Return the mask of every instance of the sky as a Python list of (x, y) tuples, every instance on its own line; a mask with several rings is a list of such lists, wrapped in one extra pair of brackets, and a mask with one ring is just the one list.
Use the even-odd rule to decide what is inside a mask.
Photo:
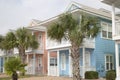
[(0, 0), (0, 34), (4, 35), (11, 29), (16, 29), (20, 27), (24, 27), (28, 26), (32, 19), (37, 19), (41, 21), (48, 19), (61, 13), (64, 12), (71, 1), (74, 1), (79, 3), (82, 4), (95, 8), (104, 8), (108, 10), (111, 10), (111, 7), (102, 3), (98, 0)]

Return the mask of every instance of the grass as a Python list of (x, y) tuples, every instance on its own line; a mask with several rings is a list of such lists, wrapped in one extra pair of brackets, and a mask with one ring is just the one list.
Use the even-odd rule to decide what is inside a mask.
[(11, 78), (9, 77), (4, 77), (0, 78), (0, 80), (11, 80)]
[[(27, 75), (23, 76), (19, 76), (18, 79), (21, 78), (27, 78), (35, 76), (39, 76), (37, 75)], [(0, 80), (12, 80), (11, 77), (0, 77)]]

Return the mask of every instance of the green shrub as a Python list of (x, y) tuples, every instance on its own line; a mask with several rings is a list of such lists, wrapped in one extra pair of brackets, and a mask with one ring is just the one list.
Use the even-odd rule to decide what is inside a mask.
[(110, 70), (106, 72), (106, 80), (115, 80), (116, 76), (116, 74), (115, 70)]
[(85, 74), (85, 79), (98, 79), (98, 72), (94, 71), (86, 71)]

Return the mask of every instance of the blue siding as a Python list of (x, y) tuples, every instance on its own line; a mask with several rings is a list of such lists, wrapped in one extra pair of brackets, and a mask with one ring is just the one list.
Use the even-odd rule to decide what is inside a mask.
[[(105, 55), (108, 54), (112, 54), (114, 57), (115, 51), (115, 44), (113, 40), (105, 39), (101, 38), (101, 33), (99, 33), (99, 34), (95, 39), (95, 48), (94, 53), (93, 53), (96, 58), (95, 57), (96, 65), (96, 70), (100, 73), (98, 74), (102, 77), (105, 76)], [(110, 23), (112, 21), (106, 20), (106, 22)], [(101, 19), (104, 20), (106, 19)]]
[(4, 72), (3, 71), (3, 59), (4, 58), (0, 57), (0, 73)]
[[(59, 66), (60, 76), (69, 76), (69, 50), (63, 50), (59, 51), (59, 56), (60, 54), (59, 61), (60, 65)], [(61, 63), (61, 54), (65, 54), (66, 58), (66, 66), (65, 70), (62, 70)]]

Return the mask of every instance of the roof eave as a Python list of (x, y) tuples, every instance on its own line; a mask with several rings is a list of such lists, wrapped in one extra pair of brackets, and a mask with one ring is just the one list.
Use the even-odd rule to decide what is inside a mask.
[(114, 4), (116, 8), (119, 8), (120, 10), (120, 0), (99, 0), (102, 2), (111, 6)]

